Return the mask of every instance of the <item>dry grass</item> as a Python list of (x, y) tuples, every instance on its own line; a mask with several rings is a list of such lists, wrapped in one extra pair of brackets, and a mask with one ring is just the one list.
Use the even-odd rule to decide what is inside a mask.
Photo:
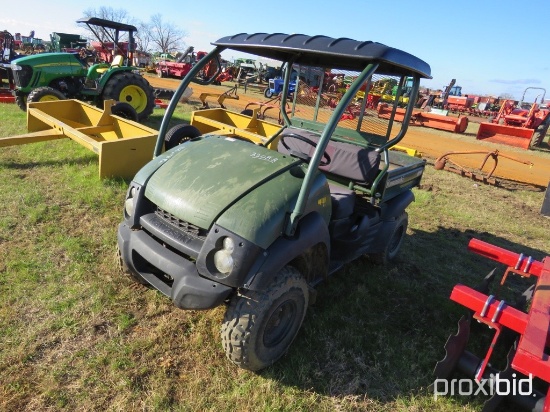
[[(509, 191), (477, 184), (450, 173), (427, 169), (421, 188), (415, 189), (416, 201), (410, 208), (410, 231), (399, 261), (387, 268), (374, 266), (364, 259), (347, 266), (319, 288), (318, 302), (310, 308), (303, 328), (287, 356), (271, 368), (257, 374), (239, 370), (226, 360), (219, 342), (219, 330), (224, 308), (204, 312), (180, 311), (158, 292), (136, 285), (118, 272), (115, 251), (117, 226), (120, 221), (127, 182), (118, 179), (98, 181), (96, 155), (68, 140), (0, 149), (0, 205), (0, 411), (40, 411), (63, 410), (88, 411), (258, 411), (352, 411), (470, 411), (482, 409), (479, 399), (441, 398), (435, 402), (429, 390), (434, 364), (444, 356), (443, 346), (463, 310), (447, 299), (454, 283), (475, 284), (495, 265), (466, 251), (468, 240), (474, 237), (541, 259), (550, 251), (550, 221), (539, 214), (544, 192)], [(10, 106), (0, 106), (0, 112), (9, 129), (0, 124), (0, 136), (24, 132), (24, 115)]]

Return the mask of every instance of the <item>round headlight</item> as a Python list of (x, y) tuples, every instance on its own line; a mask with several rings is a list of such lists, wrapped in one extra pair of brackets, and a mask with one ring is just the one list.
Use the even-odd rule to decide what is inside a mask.
[(131, 217), (134, 211), (134, 204), (132, 196), (125, 200), (125, 208), (126, 214)]
[(225, 238), (223, 241), (223, 248), (229, 252), (230, 253), (232, 253), (234, 251), (234, 247), (235, 247), (233, 239), (229, 237), (225, 237)]
[(125, 202), (125, 210), (128, 216), (132, 216), (134, 211), (134, 197), (136, 194), (136, 187), (131, 187), (129, 195)]
[(230, 273), (233, 268), (234, 261), (230, 251), (224, 249), (217, 251), (214, 255), (214, 264), (217, 270), (221, 273), (225, 274)]

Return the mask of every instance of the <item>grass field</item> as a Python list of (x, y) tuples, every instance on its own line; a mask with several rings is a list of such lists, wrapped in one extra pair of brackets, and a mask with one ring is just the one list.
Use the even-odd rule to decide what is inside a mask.
[[(434, 381), (433, 368), (444, 355), (443, 345), (465, 311), (448, 299), (452, 288), (457, 282), (475, 286), (496, 264), (467, 251), (468, 241), (473, 237), (542, 260), (550, 251), (550, 220), (539, 214), (545, 192), (506, 190), (481, 184), (428, 166), (421, 187), (414, 189), (416, 200), (409, 208), (409, 232), (398, 261), (387, 267), (375, 266), (365, 259), (346, 266), (318, 288), (317, 304), (309, 308), (303, 327), (288, 354), (273, 366), (257, 374), (240, 370), (225, 359), (218, 334), (225, 308), (202, 312), (178, 310), (161, 294), (135, 285), (117, 270), (116, 234), (128, 182), (120, 179), (98, 180), (96, 155), (70, 140), (0, 148), (0, 411), (312, 411), (480, 411), (485, 397), (434, 397), (428, 386)], [(0, 137), (25, 133), (25, 114), (14, 105), (0, 105)], [(149, 124), (157, 128), (163, 111), (157, 109)]]

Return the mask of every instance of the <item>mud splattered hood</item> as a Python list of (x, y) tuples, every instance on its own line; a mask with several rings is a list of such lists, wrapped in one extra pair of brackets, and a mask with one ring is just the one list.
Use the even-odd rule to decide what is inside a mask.
[(256, 205), (264, 199), (272, 198), (268, 192), (262, 194), (262, 187), (273, 187), (273, 180), (280, 180), (276, 186), (283, 188), (283, 193), (278, 193), (281, 205), (270, 205), (276, 209), (288, 202), (289, 198), (295, 197), (302, 181), (291, 176), (289, 170), (300, 161), (266, 148), (232, 138), (217, 136), (209, 136), (201, 140), (185, 143), (186, 148), (174, 155), (154, 172), (146, 186), (145, 196), (159, 207), (183, 220), (203, 228), (209, 228), (213, 222), (234, 204), (253, 192)]

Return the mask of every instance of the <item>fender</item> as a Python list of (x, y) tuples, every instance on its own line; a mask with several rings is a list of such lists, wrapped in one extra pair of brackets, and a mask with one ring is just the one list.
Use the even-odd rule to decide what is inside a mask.
[(381, 211), (381, 220), (385, 221), (392, 220), (398, 216), (415, 200), (415, 196), (411, 190), (407, 190), (407, 191), (399, 195), (392, 199), (382, 206)]
[(413, 192), (410, 190), (401, 194), (388, 202), (382, 209), (380, 226), (375, 240), (372, 244), (372, 248), (368, 253), (379, 253), (383, 251), (394, 231), (396, 226), (396, 218), (403, 213), (406, 209), (415, 199)]
[[(300, 220), (295, 236), (291, 238), (281, 237), (276, 240), (257, 261), (253, 266), (246, 279), (244, 286), (246, 289), (258, 291), (264, 290), (275, 275), (286, 265), (309, 250), (314, 252), (319, 250), (311, 250), (317, 245), (324, 246), (314, 259), (319, 262), (318, 267), (322, 268), (326, 272), (328, 265), (328, 260), (330, 253), (330, 238), (327, 224), (320, 214), (314, 212), (309, 214)], [(320, 252), (325, 256), (318, 256)], [(322, 273), (324, 277), (328, 273)]]

